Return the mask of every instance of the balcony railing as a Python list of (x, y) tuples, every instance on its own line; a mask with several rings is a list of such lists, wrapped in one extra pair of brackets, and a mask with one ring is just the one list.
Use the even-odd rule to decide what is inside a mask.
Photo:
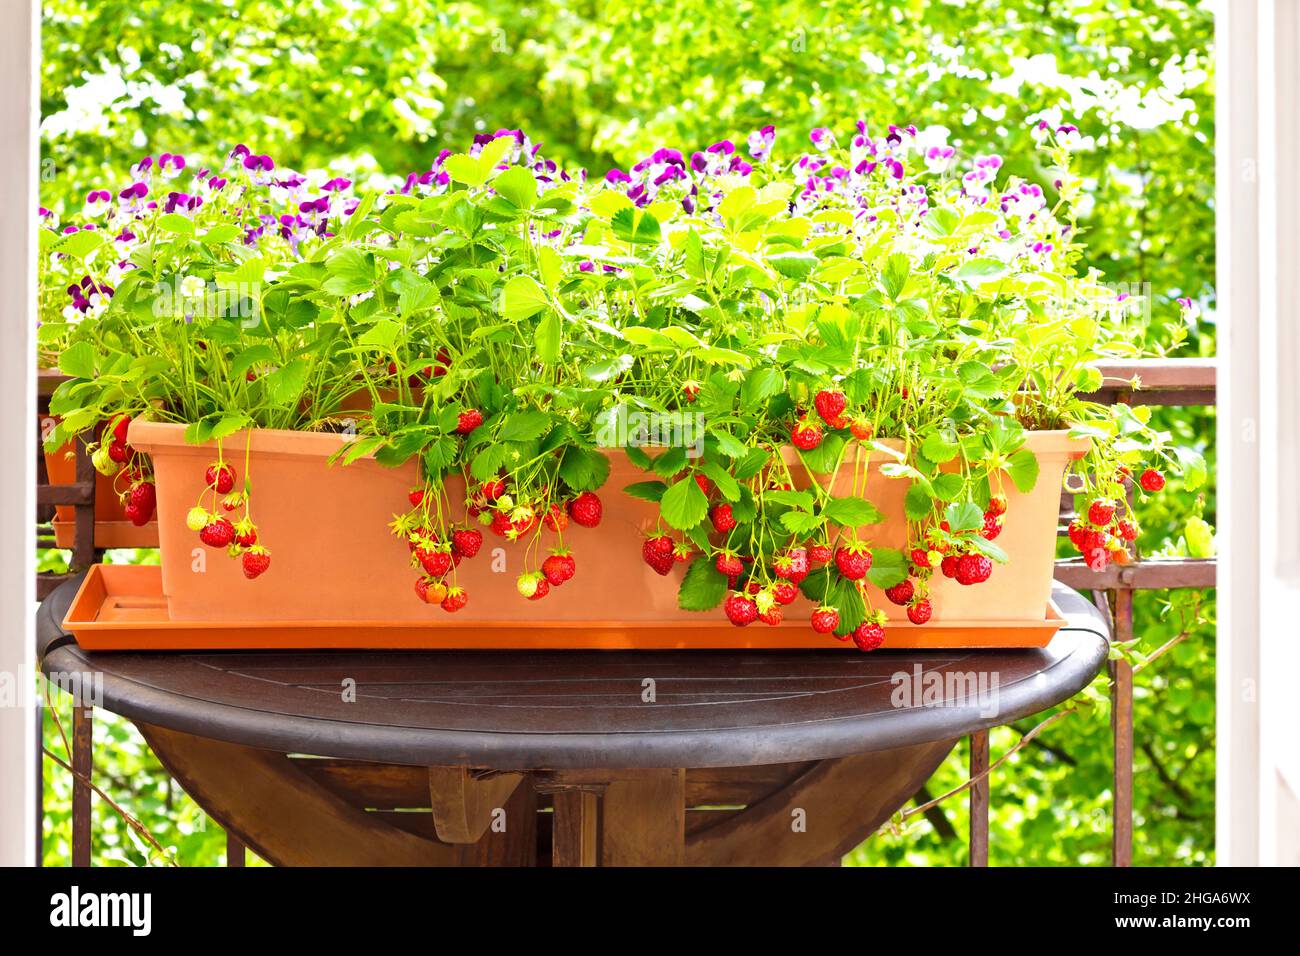
[[(1213, 588), (1217, 580), (1215, 559), (1163, 558), (1143, 560), (1125, 566), (1111, 565), (1101, 572), (1091, 570), (1079, 558), (1057, 561), (1055, 578), (1078, 590), (1091, 592), (1098, 607), (1111, 618), (1113, 642), (1125, 643), (1133, 639), (1133, 592), (1144, 590)], [(1189, 407), (1215, 405), (1217, 365), (1213, 359), (1175, 359), (1098, 363), (1103, 379), (1102, 388), (1087, 398), (1097, 402)], [(1113, 864), (1127, 867), (1132, 861), (1133, 769), (1134, 742), (1132, 665), (1122, 658), (1109, 662), (1112, 705), (1113, 768)], [(50, 519), (54, 505), (73, 505), (77, 522), (68, 573), (84, 570), (103, 556), (94, 547), (94, 468), (79, 445), (76, 458), (76, 480), (73, 485), (51, 486), (46, 483), (43, 461), (38, 447), (37, 524), (43, 529)], [(90, 805), (90, 719), (74, 708), (72, 768), (73, 775), (72, 864), (89, 866), (91, 850)], [(966, 783), (971, 818), (969, 860), (971, 866), (988, 865), (991, 770), (988, 730), (970, 736), (970, 778)], [(59, 376), (44, 373), (39, 377), (40, 409), (43, 414)], [(37, 595), (41, 599), (66, 578), (64, 574), (40, 574), (37, 580)], [(242, 865), (243, 847), (230, 836), (228, 845), (230, 865)], [(1062, 495), (1062, 528), (1073, 516), (1073, 495)], [(912, 814), (936, 803), (923, 791)], [(51, 533), (38, 533), (38, 547), (54, 547)], [(1017, 748), (1046, 727), (1045, 722), (1022, 736)], [(41, 858), (42, 821), (37, 817), (37, 860)]]

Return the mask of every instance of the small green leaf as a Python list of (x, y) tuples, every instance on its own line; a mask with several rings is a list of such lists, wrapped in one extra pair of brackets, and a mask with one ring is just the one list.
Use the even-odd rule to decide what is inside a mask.
[(702, 469), (707, 477), (711, 479), (719, 491), (727, 501), (735, 503), (740, 497), (740, 486), (734, 477), (718, 462), (710, 459), (703, 462)]
[(531, 317), (549, 306), (545, 291), (534, 279), (526, 275), (516, 275), (506, 282), (501, 295), (501, 313), (507, 320), (516, 321)]
[(64, 350), (59, 357), (59, 367), (61, 372), (74, 378), (94, 378), (96, 369), (95, 364), (96, 356), (94, 348), (91, 343), (82, 341), (75, 344)]
[(1039, 474), (1039, 464), (1032, 452), (1027, 449), (1022, 449), (1009, 456), (1005, 470), (1020, 493), (1027, 494), (1034, 488)]
[(707, 557), (697, 557), (690, 564), (678, 590), (678, 607), (690, 611), (706, 611), (717, 607), (723, 600), (727, 592), (727, 579)]
[(977, 258), (964, 263), (956, 272), (956, 278), (971, 284), (979, 284), (995, 281), (1006, 275), (1008, 270), (1006, 264), (998, 260), (987, 258)]
[(945, 511), (945, 518), (948, 522), (950, 531), (956, 533), (978, 529), (983, 527), (983, 511), (975, 504), (968, 502), (950, 504)]
[(663, 481), (653, 480), (634, 483), (628, 485), (623, 489), (625, 493), (632, 497), (657, 503), (661, 500), (668, 487)]
[(821, 516), (798, 511), (787, 511), (781, 515), (781, 523), (791, 534), (805, 535), (822, 526), (825, 522), (825, 518)]
[(868, 573), (868, 580), (878, 588), (888, 588), (900, 583), (908, 576), (909, 561), (901, 550), (883, 547), (871, 548), (872, 565)]
[(537, 181), (529, 169), (523, 166), (513, 166), (492, 180), (492, 189), (522, 211), (531, 209), (537, 201)]
[(561, 352), (561, 325), (559, 316), (553, 311), (547, 310), (540, 320), (535, 335), (534, 343), (538, 359), (545, 364), (555, 364), (559, 360)]
[(660, 501), (661, 514), (665, 522), (675, 529), (683, 530), (693, 527), (703, 521), (708, 512), (708, 501), (702, 490), (692, 476), (687, 476), (669, 487)]
[(283, 407), (296, 402), (304, 386), (309, 365), (305, 360), (297, 359), (278, 369), (264, 378), (267, 397), (272, 404)]
[(833, 499), (823, 505), (822, 512), (826, 519), (843, 527), (857, 527), (876, 524), (882, 521), (884, 516), (875, 506), (865, 499), (858, 497), (842, 497)]
[(909, 487), (905, 497), (904, 506), (907, 519), (913, 521), (919, 521), (929, 516), (933, 509), (932, 499), (920, 483), (913, 482)]

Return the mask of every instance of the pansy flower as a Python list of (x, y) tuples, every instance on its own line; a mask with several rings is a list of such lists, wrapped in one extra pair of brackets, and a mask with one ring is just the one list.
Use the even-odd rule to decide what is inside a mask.
[(186, 165), (185, 157), (178, 154), (162, 153), (158, 159), (158, 169), (164, 179), (173, 180), (182, 173)]
[(747, 145), (751, 158), (756, 162), (764, 162), (769, 158), (775, 142), (775, 130), (773, 125), (766, 125), (759, 130), (751, 133), (747, 139)]

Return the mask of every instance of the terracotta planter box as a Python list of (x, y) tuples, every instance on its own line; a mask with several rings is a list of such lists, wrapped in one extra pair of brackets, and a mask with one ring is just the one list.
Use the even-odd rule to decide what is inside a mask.
[[(215, 459), (215, 447), (185, 444), (182, 426), (136, 420), (130, 427), (129, 442), (152, 458), (157, 484), (162, 593), (171, 622), (356, 622), (425, 623), (434, 630), (508, 628), (535, 622), (554, 635), (545, 646), (638, 646), (634, 636), (619, 643), (618, 634), (651, 628), (732, 629), (719, 612), (699, 613), (679, 610), (675, 596), (685, 564), (663, 579), (641, 561), (642, 532), (655, 525), (656, 506), (622, 493), (623, 486), (649, 478), (620, 451), (610, 451), (611, 472), (603, 491), (604, 519), (596, 530), (571, 526), (564, 539), (579, 561), (577, 578), (539, 603), (523, 600), (515, 591), (515, 577), (525, 570), (524, 547), (486, 533), (482, 551), (458, 567), (458, 583), (469, 592), (469, 604), (455, 615), (417, 601), (407, 548), (387, 530), (392, 517), (408, 509), (407, 492), (418, 481), (414, 462), (393, 470), (366, 458), (344, 467), (326, 461), (348, 439), (332, 434), (256, 430), (251, 435), (252, 517), (273, 557), (270, 572), (250, 582), (224, 552), (203, 547), (184, 519), (204, 491), (204, 470)], [(1027, 445), (1037, 456), (1041, 471), (1034, 491), (1021, 496), (1008, 484), (1009, 510), (1000, 543), (1012, 563), (996, 567), (989, 583), (970, 589), (936, 576), (933, 623), (919, 628), (906, 623), (904, 612), (873, 589), (872, 600), (905, 629), (919, 633), (934, 626), (1004, 626), (1010, 622), (1041, 623), (1048, 614), (1062, 476), (1068, 461), (1082, 455), (1088, 446), (1060, 431), (1031, 434)], [(865, 494), (888, 518), (865, 531), (874, 544), (901, 548), (905, 531), (903, 500), (908, 482), (878, 474), (879, 453), (875, 454)], [(789, 633), (788, 645), (827, 647), (807, 626), (808, 602), (801, 599), (782, 628), (753, 625), (742, 632)], [(246, 432), (225, 439), (226, 458), (242, 472)], [(613, 634), (609, 640), (587, 643), (564, 632)], [(463, 498), (463, 484), (456, 478), (450, 499)]]
[[(126, 548), (158, 548), (158, 526), (155, 518), (143, 526), (136, 526), (126, 518), (112, 479), (96, 473), (94, 511), (95, 515), (94, 546), (99, 549)], [(48, 482), (52, 485), (71, 485), (76, 483), (76, 469), (73, 445), (70, 441), (53, 452), (43, 452)], [(75, 506), (57, 504), (52, 524), (57, 547), (68, 549), (74, 547), (75, 529)], [(38, 424), (42, 435), (54, 420), (51, 416), (42, 416)]]

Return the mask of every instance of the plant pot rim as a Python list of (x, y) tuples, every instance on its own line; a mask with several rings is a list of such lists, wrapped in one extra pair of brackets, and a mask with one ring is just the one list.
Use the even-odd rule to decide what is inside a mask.
[[(355, 437), (335, 432), (319, 432), (285, 429), (254, 428), (238, 431), (221, 440), (222, 448), (227, 455), (242, 452), (246, 443), (250, 451), (260, 454), (276, 454), (310, 456), (329, 456)], [(215, 449), (218, 443), (214, 440), (199, 444), (190, 443), (183, 438), (187, 425), (137, 418), (129, 425), (128, 442), (138, 450), (149, 454), (155, 448), (188, 447), (196, 452)], [(1068, 428), (1026, 432), (1026, 447), (1037, 454), (1061, 454), (1073, 460), (1083, 457), (1092, 446), (1088, 438), (1071, 437)], [(893, 438), (879, 439), (880, 444), (899, 450), (905, 446), (902, 440)], [(600, 448), (608, 456), (625, 457), (627, 452), (620, 447)], [(782, 452), (795, 453), (793, 446), (785, 445)], [(366, 454), (357, 460), (371, 459), (374, 455)]]

